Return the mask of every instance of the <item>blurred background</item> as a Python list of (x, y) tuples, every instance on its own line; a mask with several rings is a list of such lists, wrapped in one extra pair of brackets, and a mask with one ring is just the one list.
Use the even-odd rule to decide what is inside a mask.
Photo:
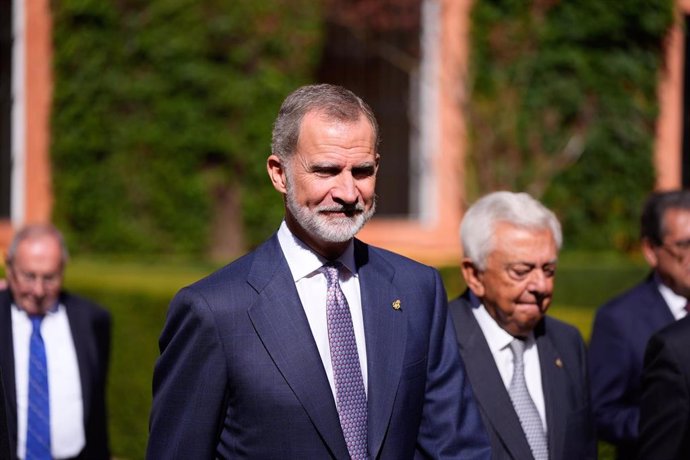
[(0, 248), (4, 251), (13, 231), (24, 223), (52, 221), (65, 233), (73, 259), (67, 270), (66, 287), (96, 300), (113, 312), (115, 330), (109, 390), (112, 451), (117, 458), (143, 459), (151, 395), (151, 374), (167, 305), (175, 291), (249, 250), (278, 228), (283, 204), (265, 175), (272, 123), (284, 97), (302, 83), (329, 82), (347, 86), (371, 104), (382, 127), (381, 166), (377, 187), (379, 212), (359, 235), (365, 241), (397, 251), (442, 269), (449, 295), (456, 296), (463, 288), (457, 265), (461, 255), (457, 232), (464, 209), (480, 195), (498, 189), (529, 192), (552, 208), (563, 222), (565, 239), (552, 314), (577, 325), (587, 339), (595, 307), (641, 279), (647, 271), (637, 248), (639, 210), (649, 191), (690, 186), (690, 102), (686, 24), (690, 15), (690, 0), (579, 0), (260, 0), (1, 0), (0, 5)]

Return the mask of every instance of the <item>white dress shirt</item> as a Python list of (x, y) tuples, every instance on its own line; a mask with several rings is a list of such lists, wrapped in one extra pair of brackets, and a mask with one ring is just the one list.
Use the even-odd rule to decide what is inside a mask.
[[(327, 281), (321, 267), (328, 261), (313, 251), (304, 243), (292, 234), (283, 220), (277, 234), (278, 240), (291, 272), (314, 339), (316, 343), (335, 400), (336, 392), (328, 336), (326, 303), (327, 293)], [(366, 392), (368, 383), (366, 351), (360, 289), (354, 257), (354, 244), (352, 240), (344, 253), (337, 259), (347, 270), (340, 270), (340, 285), (350, 309), (364, 385)]]
[(657, 286), (660, 293), (664, 299), (676, 321), (683, 318), (689, 313), (685, 309), (686, 304), (688, 303), (688, 299), (675, 293), (671, 288), (662, 283), (658, 275), (654, 275), (657, 281)]
[[(59, 305), (56, 309), (47, 313), (41, 324), (41, 333), (45, 345), (48, 375), (50, 415), (51, 450), (53, 458), (69, 458), (77, 456), (85, 446), (85, 439), (82, 392), (77, 356), (66, 311), (64, 305)], [(12, 326), (15, 368), (15, 376), (18, 422), (17, 454), (19, 458), (25, 458), (28, 403), (30, 340), (32, 332), (32, 323), (27, 313), (13, 304), (12, 313)]]
[[(488, 344), (493, 357), (506, 389), (509, 389), (513, 373), (513, 354), (509, 345), (515, 338), (499, 326), (482, 304), (480, 307), (471, 309)], [(527, 389), (538, 410), (545, 432), (547, 432), (547, 427), (545, 415), (545, 401), (543, 391), (538, 350), (533, 333), (530, 333), (526, 341), (524, 356), (524, 367)]]

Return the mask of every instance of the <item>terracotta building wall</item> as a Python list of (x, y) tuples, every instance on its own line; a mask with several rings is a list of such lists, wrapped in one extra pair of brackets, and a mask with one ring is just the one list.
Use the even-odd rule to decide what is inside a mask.
[(681, 187), (683, 100), (684, 61), (685, 49), (684, 15), (690, 14), (690, 0), (678, 0), (677, 17), (676, 24), (670, 32), (668, 37), (665, 64), (665, 68), (660, 76), (659, 95), (660, 114), (657, 123), (657, 137), (655, 145), (654, 160), (657, 176), (656, 187), (663, 190)]
[(465, 124), (461, 108), (464, 96), (463, 71), (466, 67), (468, 49), (470, 0), (437, 0), (439, 4), (440, 34), (440, 46), (436, 74), (432, 76), (436, 93), (435, 98), (438, 102), (438, 132), (431, 137), (439, 140), (433, 145), (423, 147), (434, 149), (428, 157), (432, 158), (432, 191), (429, 195), (429, 202), (421, 205), (433, 208), (428, 217), (420, 220), (375, 218), (360, 232), (359, 237), (369, 243), (390, 249), (421, 261), (436, 265), (454, 264), (460, 260), (461, 252), (458, 232), (464, 206), (464, 191), (463, 182), (464, 172), (462, 168), (466, 142)]
[(22, 36), (14, 38), (23, 43), (24, 65), (23, 73), (24, 78), (23, 87), (25, 110), (22, 122), (24, 127), (24, 177), (23, 181), (24, 209), (18, 213), (13, 209), (14, 221), (0, 221), (0, 247), (4, 251), (11, 237), (13, 228), (25, 223), (46, 222), (50, 219), (52, 203), (49, 154), (50, 132), (50, 111), (52, 92), (52, 71), (51, 20), (49, 0), (20, 0), (15, 2), (15, 9), (23, 7), (23, 14), (13, 16), (23, 18), (25, 22), (15, 29), (23, 32)]

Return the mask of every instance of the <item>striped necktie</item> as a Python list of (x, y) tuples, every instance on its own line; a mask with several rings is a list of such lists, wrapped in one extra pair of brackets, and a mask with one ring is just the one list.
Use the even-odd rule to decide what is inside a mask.
[(527, 388), (524, 371), (524, 362), (523, 358), (525, 347), (525, 342), (519, 339), (515, 339), (509, 344), (514, 356), (514, 370), (509, 389), (509, 394), (518, 417), (535, 460), (548, 460), (548, 452), (547, 439), (540, 416), (534, 402), (530, 396)]
[(44, 316), (30, 315), (33, 328), (30, 340), (29, 375), (28, 412), (25, 460), (51, 460), (50, 412), (47, 365), (45, 345), (41, 333), (41, 323)]

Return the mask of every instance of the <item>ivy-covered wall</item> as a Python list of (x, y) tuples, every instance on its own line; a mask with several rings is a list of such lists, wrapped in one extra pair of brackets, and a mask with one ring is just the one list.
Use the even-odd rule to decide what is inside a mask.
[(309, 0), (53, 0), (55, 85), (52, 130), (53, 185), (55, 193), (54, 220), (65, 230), (70, 246), (79, 251), (143, 253), (203, 253), (208, 250), (216, 213), (225, 211), (244, 224), (244, 243), (251, 246), (278, 227), (283, 205), (266, 177), (265, 160), (270, 152), (270, 127), (284, 96), (299, 85), (309, 81), (319, 48), (321, 16), (317, 2)]
[(655, 179), (652, 156), (657, 110), (657, 78), (663, 63), (664, 39), (673, 21), (673, 0), (621, 0), (614, 2), (595, 0), (564, 1), (483, 0), (475, 2), (472, 14), (472, 44), (470, 71), (470, 96), (467, 107), (470, 137), (470, 197), (498, 189), (527, 191), (544, 200), (559, 216), (563, 224), (566, 247), (631, 249), (636, 243), (639, 230), (638, 216), (645, 197), (653, 188)]
[[(320, 0), (53, 0), (55, 85), (52, 127), (53, 186), (55, 193), (54, 220), (66, 233), (70, 246), (77, 251), (143, 253), (206, 253), (221, 231), (241, 233), (241, 245), (253, 246), (277, 227), (283, 206), (266, 177), (264, 161), (269, 152), (271, 123), (285, 94), (311, 80), (320, 49), (322, 13)], [(657, 112), (656, 83), (662, 63), (663, 40), (673, 18), (673, 0), (567, 1), (482, 0), (474, 2), (467, 112), (470, 132), (470, 173), (465, 186), (471, 199), (495, 189), (527, 190), (556, 210), (564, 225), (567, 247), (628, 249), (636, 243), (640, 203), (653, 186), (652, 147)], [(237, 223), (234, 228), (217, 221), (222, 215)]]

